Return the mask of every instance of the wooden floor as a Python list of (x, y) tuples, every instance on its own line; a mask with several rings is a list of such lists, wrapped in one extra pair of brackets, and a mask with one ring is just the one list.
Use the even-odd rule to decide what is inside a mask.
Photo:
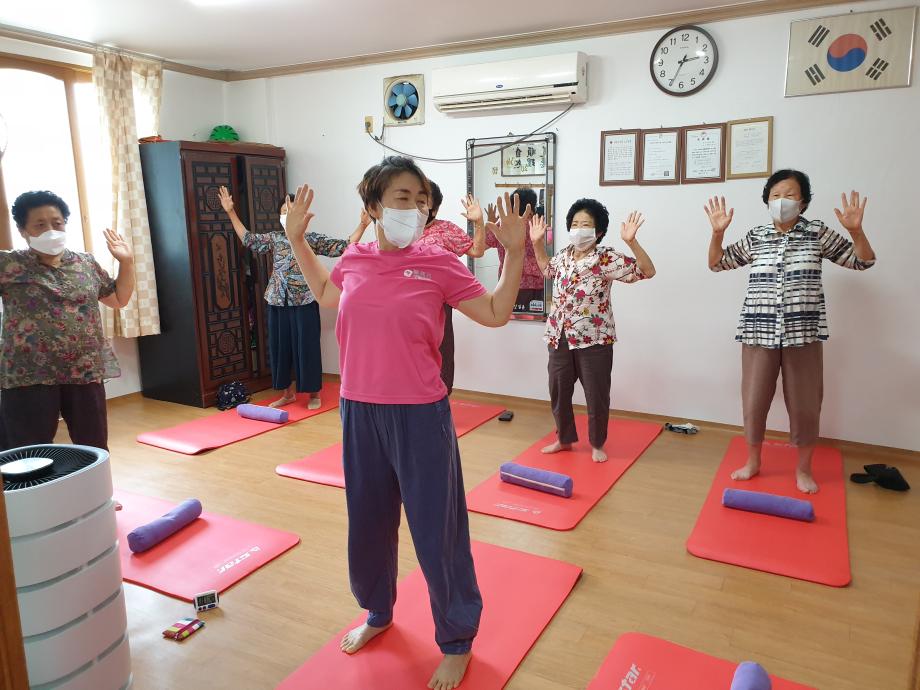
[[(772, 672), (823, 690), (913, 690), (920, 614), (920, 454), (842, 444), (848, 474), (869, 462), (896, 463), (915, 490), (902, 494), (847, 483), (847, 494), (853, 585), (836, 589), (699, 559), (687, 554), (684, 545), (733, 431), (705, 424), (695, 437), (664, 432), (574, 531), (559, 532), (471, 513), (472, 538), (575, 563), (584, 568), (583, 578), (505, 687), (518, 690), (556, 690), (586, 687), (619, 634), (637, 630), (731, 660), (757, 659)], [(347, 527), (343, 491), (276, 476), (275, 466), (338, 441), (341, 428), (335, 411), (199, 456), (185, 456), (135, 443), (136, 434), (214, 413), (130, 395), (109, 402), (110, 443), (115, 486), (176, 501), (198, 496), (205, 509), (299, 533), (302, 543), (223, 594), (220, 609), (204, 614), (208, 626), (182, 645), (164, 640), (160, 632), (177, 619), (194, 613), (189, 604), (126, 584), (135, 690), (198, 688), (271, 689), (337, 633), (358, 612), (348, 586), (345, 551)], [(461, 393), (458, 397), (504, 404), (516, 412), (512, 423), (490, 422), (459, 440), (468, 489), (553, 428), (548, 403)], [(410, 539), (403, 521), (400, 575), (416, 567)]]

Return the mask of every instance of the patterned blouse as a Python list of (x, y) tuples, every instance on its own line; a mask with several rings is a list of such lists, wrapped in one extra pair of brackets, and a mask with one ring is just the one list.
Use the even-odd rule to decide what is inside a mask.
[(611, 306), (611, 286), (614, 281), (633, 283), (646, 278), (639, 268), (635, 259), (618, 252), (610, 246), (597, 246), (583, 258), (576, 260), (574, 247), (570, 245), (552, 257), (546, 271), (546, 277), (553, 279), (553, 299), (543, 339), (552, 348), (557, 348), (561, 337), (566, 337), (569, 349), (578, 349), (598, 345), (611, 345), (617, 341), (614, 319)]
[[(315, 299), (295, 259), (291, 245), (284, 232), (278, 231), (257, 234), (246, 231), (243, 242), (247, 249), (256, 253), (273, 253), (273, 270), (268, 282), (264, 297), (267, 303), (274, 306), (301, 306), (311, 304)], [(318, 233), (307, 233), (306, 238), (308, 243), (317, 255), (332, 257), (342, 256), (349, 241), (330, 238)]]
[(64, 250), (59, 267), (43, 265), (31, 250), (0, 251), (0, 296), (3, 304), (2, 351), (0, 366), (0, 388), (7, 389), (36, 385), (85, 384), (119, 376), (121, 372), (108, 340), (104, 337), (98, 300), (115, 292), (115, 282), (91, 255)]
[[(520, 289), (544, 289), (544, 277), (537, 261), (532, 243), (529, 236), (530, 226), (528, 222), (525, 237), (525, 254)], [(497, 249), (499, 256), (499, 275), (502, 274), (506, 251), (492, 231), (486, 231), (486, 247)]]
[(874, 265), (874, 260), (865, 262), (858, 259), (852, 242), (830, 229), (820, 221), (809, 221), (801, 216), (798, 222), (788, 233), (779, 233), (773, 224), (754, 227), (739, 241), (725, 248), (720, 262), (714, 267), (714, 271), (730, 270), (751, 264), (751, 271), (735, 339), (747, 345), (771, 348), (802, 346), (829, 337), (822, 279), (822, 259), (827, 259), (845, 268), (864, 270)]
[(473, 245), (473, 240), (464, 230), (452, 222), (445, 220), (436, 220), (424, 229), (423, 236), (418, 240), (418, 244), (438, 246), (459, 256), (466, 254)]

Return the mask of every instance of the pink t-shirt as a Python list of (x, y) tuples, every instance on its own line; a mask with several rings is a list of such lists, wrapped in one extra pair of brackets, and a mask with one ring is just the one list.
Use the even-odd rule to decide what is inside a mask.
[(459, 303), (485, 294), (485, 289), (455, 256), (438, 247), (415, 244), (400, 250), (380, 251), (376, 242), (350, 245), (332, 271), (329, 280), (342, 291), (336, 325), (336, 334), (340, 350), (341, 396), (352, 401), (385, 404), (425, 404), (435, 402), (446, 396), (447, 390), (440, 376), (441, 360), (439, 350), (444, 328), (444, 303), (456, 307)]

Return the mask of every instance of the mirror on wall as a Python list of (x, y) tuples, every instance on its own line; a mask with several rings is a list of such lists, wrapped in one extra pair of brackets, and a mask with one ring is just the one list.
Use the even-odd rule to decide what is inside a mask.
[[(467, 191), (480, 201), (484, 210), (506, 191), (510, 194), (518, 190), (529, 190), (536, 202), (534, 212), (545, 216), (548, 229), (545, 240), (547, 254), (553, 256), (554, 179), (555, 133), (542, 133), (528, 136), (512, 135), (497, 137), (471, 139), (466, 142)], [(544, 278), (537, 265), (529, 235), (526, 240), (526, 249), (524, 269), (512, 318), (524, 320), (545, 320), (552, 292), (552, 283)], [(493, 234), (487, 233), (485, 255), (479, 258), (468, 259), (470, 269), (488, 290), (494, 290), (502, 270), (505, 252)]]

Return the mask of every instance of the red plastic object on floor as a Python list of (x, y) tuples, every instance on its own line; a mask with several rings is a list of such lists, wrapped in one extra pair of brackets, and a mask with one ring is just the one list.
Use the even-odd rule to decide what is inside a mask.
[[(295, 423), (302, 420), (337, 408), (339, 403), (339, 383), (324, 383), (321, 393), (322, 406), (314, 410), (307, 409), (309, 394), (298, 394), (296, 401), (282, 408), (289, 412), (288, 422), (282, 424), (241, 418), (235, 409), (224, 411), (161, 430), (142, 433), (137, 438), (138, 442), (188, 455), (193, 455), (220, 447)], [(265, 404), (272, 400), (266, 399)]]
[[(628, 633), (619, 637), (597, 674), (586, 690), (620, 690), (625, 687), (634, 690), (729, 690), (738, 664), (702, 653), (655, 637), (637, 633)], [(815, 690), (817, 689), (772, 676), (772, 690)]]
[(165, 514), (175, 506), (174, 502), (116, 489), (114, 498), (123, 505), (116, 517), (123, 580), (190, 602), (198, 593), (210, 590), (224, 591), (300, 542), (300, 537), (295, 534), (205, 511), (196, 520), (145, 552), (134, 554), (127, 547), (127, 534), (137, 527)]
[[(504, 687), (520, 663), (568, 596), (582, 572), (580, 566), (474, 541), (472, 547), (477, 577), (483, 600), (483, 612), (478, 635), (473, 644), (473, 655), (461, 687), (465, 690), (499, 690)], [(362, 623), (366, 616), (360, 615), (278, 686), (278, 690), (324, 690), (354, 688), (371, 688), (378, 690), (424, 689), (442, 656), (435, 642), (429, 595), (421, 571), (417, 569), (399, 582), (393, 627), (372, 640), (354, 655), (343, 654), (339, 645), (344, 632)]]
[[(774, 441), (764, 442), (761, 473), (748, 481), (733, 481), (730, 472), (746, 464), (747, 452), (745, 438), (735, 437), (717, 471), (710, 491), (687, 543), (687, 550), (698, 557), (837, 587), (847, 586), (851, 580), (847, 531), (845, 486), (842, 456), (838, 450), (820, 446), (815, 449), (813, 460), (813, 475), (819, 487), (817, 494), (807, 495), (796, 490), (797, 449), (788, 444)], [(813, 523), (727, 508), (721, 504), (724, 488), (737, 488), (807, 499), (813, 504), (815, 515)]]
[(470, 491), (467, 496), (468, 510), (558, 530), (572, 530), (661, 433), (662, 425), (630, 420), (610, 419), (606, 449), (608, 460), (602, 463), (593, 463), (587, 437), (587, 415), (577, 415), (576, 420), (580, 440), (571, 450), (549, 455), (541, 454), (540, 449), (556, 440), (555, 432), (546, 435), (514, 459), (516, 463), (557, 472), (573, 478), (573, 493), (569, 499), (500, 481), (498, 472)]

